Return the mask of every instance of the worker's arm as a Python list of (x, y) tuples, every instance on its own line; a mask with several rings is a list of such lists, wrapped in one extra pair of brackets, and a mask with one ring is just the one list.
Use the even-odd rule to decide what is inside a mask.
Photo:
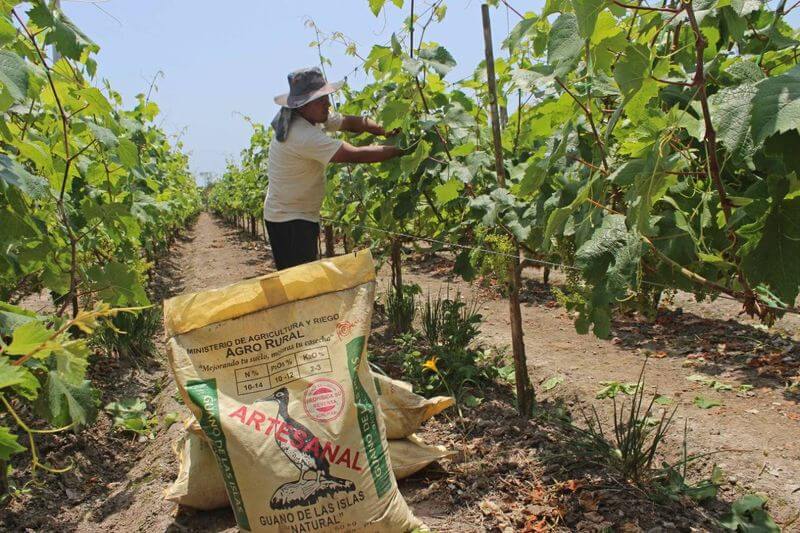
[(376, 163), (381, 162), (403, 155), (404, 151), (396, 146), (373, 145), (361, 146), (354, 146), (344, 141), (341, 146), (329, 161), (333, 163)]
[(372, 120), (366, 117), (345, 115), (341, 118), (343, 119), (339, 130), (357, 134), (366, 133), (374, 135), (385, 136), (391, 135), (392, 132), (386, 132), (384, 128)]

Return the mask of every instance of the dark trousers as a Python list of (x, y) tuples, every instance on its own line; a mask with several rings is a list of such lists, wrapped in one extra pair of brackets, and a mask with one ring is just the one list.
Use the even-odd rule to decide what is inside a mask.
[(284, 222), (275, 222), (265, 221), (271, 247), (277, 270), (281, 270), (317, 260), (318, 256), (319, 233), (320, 227), (318, 223), (302, 220), (293, 220)]

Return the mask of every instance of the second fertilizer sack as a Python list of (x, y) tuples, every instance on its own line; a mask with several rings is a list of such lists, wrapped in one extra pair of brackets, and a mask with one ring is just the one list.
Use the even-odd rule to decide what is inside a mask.
[(375, 287), (375, 269), (368, 250), (336, 258), (319, 261), (218, 289), (173, 298), (164, 303), (169, 357), (181, 394), (202, 428), (218, 462), (239, 528), (246, 531), (409, 531), (421, 525), (408, 508), (392, 474), (385, 431), (366, 355)]

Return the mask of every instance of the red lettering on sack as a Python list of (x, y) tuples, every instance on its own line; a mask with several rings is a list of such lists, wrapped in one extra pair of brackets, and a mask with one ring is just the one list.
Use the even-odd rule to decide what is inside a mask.
[(335, 451), (332, 447), (332, 443), (325, 443), (323, 449), (323, 457), (327, 457), (330, 462), (335, 462), (335, 459), (339, 452), (340, 446), (335, 444)]
[(304, 452), (310, 451), (314, 454), (315, 458), (320, 459), (322, 451), (319, 440), (316, 436), (307, 443), (303, 449)]
[(288, 423), (281, 422), (280, 428), (276, 431), (275, 438), (279, 441), (285, 443), (287, 442), (285, 438), (283, 438), (284, 435), (288, 435), (289, 429)]
[(255, 431), (261, 431), (261, 425), (266, 419), (266, 415), (257, 410), (253, 410), (249, 418), (246, 423), (248, 425), (254, 425)]
[(241, 407), (229, 415), (229, 417), (236, 418), (240, 420), (244, 425), (245, 422), (245, 416), (247, 411), (247, 407), (243, 404)]
[[(309, 438), (309, 434), (303, 430), (296, 430), (278, 418), (268, 416), (262, 412), (255, 409), (248, 413), (247, 406), (243, 405), (227, 415), (228, 417), (239, 420), (242, 425), (253, 427), (255, 431), (260, 432), (266, 436), (270, 436), (273, 432), (277, 441), (290, 444), (295, 449), (310, 452), (318, 459), (324, 458), (334, 465), (343, 465), (357, 472), (363, 471), (363, 467), (360, 463), (361, 455), (359, 451), (328, 442), (322, 442), (316, 437)], [(265, 426), (263, 432), (261, 426)]]
[(339, 457), (335, 462), (334, 464), (338, 465), (342, 463), (344, 463), (349, 469), (350, 467), (350, 451), (349, 449), (345, 449), (345, 450)]
[(358, 465), (358, 461), (360, 457), (360, 452), (356, 451), (351, 467), (352, 469), (360, 473), (363, 469)]
[(270, 435), (271, 431), (272, 432), (276, 425), (280, 424), (279, 420), (273, 417), (269, 417), (268, 419), (270, 423), (266, 430), (264, 432), (265, 435)]

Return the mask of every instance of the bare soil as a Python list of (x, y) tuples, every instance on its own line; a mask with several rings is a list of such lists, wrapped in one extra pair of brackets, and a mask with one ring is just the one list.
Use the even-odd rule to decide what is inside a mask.
[[(709, 516), (719, 516), (741, 494), (758, 491), (769, 497), (769, 511), (785, 531), (800, 531), (800, 399), (791, 385), (800, 372), (797, 316), (784, 319), (770, 332), (737, 315), (737, 304), (725, 301), (698, 304), (680, 293), (653, 323), (635, 315), (618, 317), (611, 341), (575, 334), (571, 318), (553, 299), (550, 289), (538, 281), (538, 272), (527, 272), (523, 316), (530, 375), (537, 385), (556, 375), (564, 382), (538, 397), (543, 414), (557, 414), (595, 405), (605, 421), (611, 412), (611, 401), (594, 399), (602, 381), (635, 382), (646, 355), (650, 355), (646, 385), (678, 403), (675, 427), (667, 444), (667, 460), (674, 460), (681, 451), (684, 422), (687, 428), (689, 453), (717, 452), (694, 464), (693, 475), (698, 479), (709, 476), (713, 463), (723, 467), (725, 480), (717, 500), (701, 507), (685, 500), (655, 504), (646, 494), (600, 469), (564, 461), (564, 433), (544, 417), (531, 423), (515, 416), (510, 387), (501, 384), (487, 391), (480, 407), (465, 410), (463, 421), (447, 412), (425, 426), (420, 435), (430, 442), (445, 444), (460, 452), (456, 458), (431, 467), (401, 484), (401, 489), (416, 514), (437, 531), (692, 531), (718, 530)], [(196, 512), (165, 501), (162, 495), (178, 471), (172, 445), (182, 430), (180, 423), (159, 430), (155, 438), (141, 442), (112, 428), (110, 418), (104, 413), (90, 430), (42, 441), (42, 450), (53, 464), (62, 465), (71, 457), (76, 466), (65, 475), (44, 477), (29, 493), (16, 498), (0, 515), (0, 531), (236, 531), (231, 511)], [(273, 266), (266, 246), (204, 213), (159, 265), (151, 289), (156, 299), (218, 286), (269, 272)], [(176, 389), (163, 354), (163, 338), (158, 339), (159, 353), (138, 360), (100, 356), (92, 364), (92, 377), (101, 387), (103, 404), (122, 398), (142, 396), (160, 418), (169, 412), (189, 413), (176, 399)], [(405, 279), (435, 294), (450, 287), (479, 300), (483, 323), (481, 343), (502, 348), (511, 345), (507, 301), (492, 290), (451, 277), (449, 260), (420, 255), (408, 257)], [(728, 392), (686, 378), (697, 373), (733, 386)], [(703, 410), (693, 403), (696, 397), (722, 401), (721, 406)], [(391, 342), (380, 326), (370, 343)], [(382, 267), (379, 282), (385, 289), (389, 271)], [(738, 385), (753, 385), (752, 390), (738, 391)]]

